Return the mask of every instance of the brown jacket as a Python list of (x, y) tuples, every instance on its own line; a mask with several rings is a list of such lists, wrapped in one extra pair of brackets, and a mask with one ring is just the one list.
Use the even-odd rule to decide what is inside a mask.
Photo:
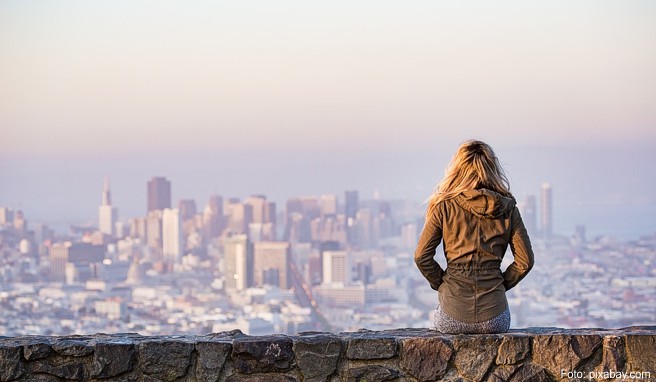
[[(470, 323), (487, 321), (501, 314), (507, 307), (505, 292), (515, 286), (530, 270), (534, 263), (534, 256), (529, 239), (514, 198), (505, 197), (491, 190), (482, 189), (467, 191), (453, 198), (441, 202), (429, 211), (414, 257), (418, 267), (433, 289), (439, 291), (439, 302), (445, 313), (458, 320)], [(446, 271), (442, 269), (434, 259), (436, 247), (442, 242), (447, 264)], [(499, 267), (509, 244), (515, 260), (503, 273)]]

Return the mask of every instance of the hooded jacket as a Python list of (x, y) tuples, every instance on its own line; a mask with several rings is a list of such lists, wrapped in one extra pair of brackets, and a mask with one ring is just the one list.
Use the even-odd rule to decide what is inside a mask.
[[(530, 270), (534, 263), (534, 256), (528, 235), (514, 198), (504, 196), (488, 189), (476, 189), (463, 192), (453, 198), (442, 201), (428, 211), (427, 218), (414, 255), (416, 264), (433, 289), (438, 291), (440, 305), (445, 313), (462, 322), (473, 323), (487, 321), (501, 314), (507, 307), (505, 292), (515, 286)], [(436, 247), (443, 241), (443, 248), (448, 267), (444, 271), (434, 259)], [(509, 245), (515, 260), (505, 271), (501, 271), (500, 264)]]

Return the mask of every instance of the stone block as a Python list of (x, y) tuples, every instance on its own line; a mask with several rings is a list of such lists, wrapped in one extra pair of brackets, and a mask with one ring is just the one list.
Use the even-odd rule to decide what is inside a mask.
[(551, 382), (552, 380), (547, 371), (543, 368), (537, 365), (528, 363), (521, 366), (512, 376), (508, 382)]
[(37, 361), (31, 365), (30, 371), (33, 373), (42, 373), (64, 379), (80, 381), (88, 379), (87, 372), (87, 364), (86, 360), (78, 358), (71, 358), (67, 359), (60, 357), (52, 357), (42, 361)]
[(195, 347), (198, 354), (198, 359), (196, 367), (196, 379), (200, 382), (214, 382), (218, 381), (227, 358), (229, 355), (232, 347), (229, 342), (207, 341), (196, 342)]
[(136, 350), (134, 344), (126, 343), (99, 342), (94, 345), (93, 359), (91, 369), (91, 377), (100, 379), (116, 377), (124, 373), (132, 370), (135, 364), (136, 354)]
[(366, 366), (351, 368), (347, 371), (347, 382), (358, 382), (381, 381), (388, 381), (396, 379), (400, 375), (399, 371), (379, 365), (370, 365)]
[(164, 381), (173, 381), (186, 375), (191, 363), (191, 356), (194, 348), (194, 344), (182, 340), (168, 339), (158, 340), (146, 341), (141, 342), (138, 346), (141, 370), (144, 375)]
[(604, 337), (603, 346), (602, 362), (600, 366), (600, 371), (612, 371), (616, 372), (624, 369), (626, 361), (625, 343), (624, 338), (620, 336), (611, 335)]
[(454, 351), (450, 343), (445, 339), (438, 337), (427, 337), (423, 338), (409, 338), (402, 340), (401, 357), (400, 366), (410, 374), (421, 381), (432, 381), (440, 379), (447, 373), (448, 366)]
[(235, 374), (226, 379), (226, 382), (298, 382), (299, 380), (291, 376), (286, 375), (282, 374), (257, 374), (247, 375), (239, 374)]
[(51, 355), (54, 351), (49, 343), (33, 342), (23, 346), (23, 355), (26, 360), (31, 361), (45, 358)]
[(340, 338), (333, 335), (320, 334), (318, 335), (312, 335), (296, 337), (293, 346), (297, 364), (306, 382), (321, 382), (326, 381), (329, 376), (335, 372), (340, 356), (342, 349), (342, 342)]
[[(602, 345), (602, 337), (599, 335), (584, 335), (580, 334), (574, 335), (538, 335), (533, 339), (532, 362), (547, 369), (555, 376), (559, 376), (562, 370), (571, 371), (582, 371), (585, 361), (593, 355)], [(586, 367), (590, 369), (593, 367)]]
[(497, 357), (497, 352), (501, 339), (496, 337), (484, 336), (459, 336), (453, 340), (453, 344), (455, 351), (455, 356), (454, 363), (460, 375), (475, 382), (481, 382), (485, 376)]
[(23, 363), (21, 361), (21, 355), (22, 347), (17, 345), (10, 345), (8, 346), (0, 345), (0, 380), (2, 382), (15, 380), (19, 378), (24, 374), (25, 370)]
[(87, 341), (74, 339), (63, 338), (55, 341), (52, 345), (52, 349), (60, 355), (78, 357), (83, 357), (88, 355), (93, 352), (93, 348), (89, 345)]
[(231, 359), (236, 370), (241, 373), (247, 374), (273, 372), (282, 372), (290, 370), (294, 365), (294, 354), (292, 350), (293, 342), (288, 336), (267, 336), (265, 337), (246, 337), (233, 340), (232, 345), (232, 352)]
[(496, 359), (496, 363), (500, 365), (509, 365), (518, 363), (524, 360), (529, 354), (531, 350), (531, 339), (527, 336), (517, 336), (507, 335), (502, 338), (501, 343), (499, 347)]
[(631, 372), (647, 372), (651, 373), (652, 378), (656, 378), (656, 336), (652, 335), (625, 335), (626, 353), (626, 371)]
[(348, 340), (347, 341), (347, 346), (346, 355), (348, 359), (359, 360), (384, 359), (392, 358), (398, 354), (398, 348), (397, 339), (390, 337), (382, 337), (371, 335), (359, 335)]

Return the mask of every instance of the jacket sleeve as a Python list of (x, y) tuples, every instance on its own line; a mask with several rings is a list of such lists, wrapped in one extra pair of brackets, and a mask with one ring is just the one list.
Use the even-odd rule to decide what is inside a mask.
[(534, 264), (534, 255), (528, 234), (523, 222), (521, 216), (517, 207), (515, 207), (512, 213), (511, 222), (511, 232), (510, 245), (514, 260), (512, 264), (507, 268), (503, 274), (505, 290), (508, 290), (517, 285), (528, 273), (532, 268)]
[(420, 271), (430, 284), (432, 289), (437, 290), (442, 282), (444, 271), (434, 259), (436, 249), (442, 239), (442, 233), (441, 220), (437, 215), (435, 209), (428, 215), (421, 234), (419, 240), (414, 256), (415, 263)]

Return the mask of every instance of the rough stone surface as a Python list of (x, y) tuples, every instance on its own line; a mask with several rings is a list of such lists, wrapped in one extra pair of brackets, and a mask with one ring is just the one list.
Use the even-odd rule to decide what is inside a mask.
[(283, 336), (268, 336), (266, 337), (246, 337), (233, 340), (232, 360), (236, 369), (241, 373), (249, 374), (254, 373), (277, 372), (283, 372), (291, 369), (294, 365), (294, 354), (292, 348), (293, 342), (289, 337)]
[(455, 355), (454, 363), (460, 375), (475, 382), (481, 382), (497, 357), (497, 350), (501, 341), (499, 338), (491, 337), (467, 336), (460, 336), (454, 341)]
[(51, 357), (45, 360), (36, 361), (32, 366), (31, 371), (34, 373), (41, 373), (46, 374), (60, 378), (80, 381), (86, 379), (87, 374), (86, 371), (86, 364), (85, 360), (78, 357), (70, 359), (59, 356), (57, 357)]
[(453, 354), (453, 349), (449, 343), (445, 339), (438, 337), (429, 337), (427, 338), (416, 338), (406, 339), (402, 341), (401, 359), (401, 367), (409, 373), (421, 381), (430, 381), (442, 378), (447, 372), (449, 362)]
[(52, 348), (54, 351), (61, 355), (77, 357), (82, 357), (90, 354), (93, 352), (93, 348), (86, 341), (82, 339), (61, 339), (63, 340), (58, 340), (53, 343)]
[(347, 358), (356, 360), (358, 359), (362, 360), (383, 359), (391, 358), (397, 355), (398, 349), (396, 338), (386, 337), (370, 336), (364, 335), (349, 339), (346, 354)]
[(135, 362), (135, 346), (130, 343), (123, 343), (102, 342), (94, 344), (93, 361), (91, 371), (92, 378), (108, 378), (118, 376), (132, 369)]
[(320, 335), (299, 336), (294, 342), (294, 350), (297, 364), (304, 378), (304, 381), (313, 382), (326, 381), (329, 376), (335, 372), (342, 349), (342, 342), (339, 337), (332, 335)]
[(625, 336), (627, 361), (626, 363), (627, 371), (650, 372), (652, 377), (656, 378), (656, 336), (630, 335)]
[(558, 376), (563, 369), (570, 371), (575, 370), (581, 370), (580, 366), (583, 365), (583, 361), (592, 356), (595, 351), (602, 345), (602, 337), (599, 335), (549, 335), (545, 336), (539, 335), (533, 341), (533, 362), (549, 370), (554, 376)]
[(498, 349), (498, 353), (496, 359), (496, 363), (500, 365), (508, 365), (515, 364), (525, 359), (529, 355), (531, 348), (531, 339), (527, 336), (518, 336), (508, 335), (503, 337), (501, 343)]
[(350, 368), (347, 373), (347, 381), (352, 382), (386, 381), (397, 379), (400, 373), (396, 370), (386, 367), (378, 365), (373, 365), (369, 366)]
[(523, 365), (514, 373), (509, 381), (512, 382), (550, 382), (553, 381), (545, 369), (537, 365), (532, 364), (528, 363)]
[(0, 381), (11, 381), (20, 377), (24, 374), (24, 367), (21, 361), (21, 346), (11, 346), (9, 347), (0, 347)]
[(520, 367), (516, 365), (503, 365), (503, 366), (496, 368), (490, 375), (487, 381), (490, 382), (504, 382), (509, 381), (514, 372)]
[(196, 377), (199, 382), (214, 382), (218, 381), (227, 358), (229, 355), (232, 347), (230, 343), (213, 341), (207, 341), (205, 342), (197, 342), (195, 348), (198, 353), (198, 360), (196, 368)]
[(298, 382), (298, 379), (291, 376), (279, 374), (241, 375), (237, 374), (229, 377), (225, 382)]
[(623, 337), (619, 336), (605, 336), (603, 343), (603, 351), (602, 362), (600, 366), (600, 371), (617, 371), (624, 370), (624, 368), (626, 361), (625, 342)]
[(131, 381), (135, 382), (174, 381), (290, 382), (385, 381), (408, 382), (426, 381), (471, 382), (499, 382), (586, 381), (585, 377), (569, 381), (560, 375), (561, 370), (584, 372), (651, 372), (651, 379), (643, 376), (642, 380), (653, 380), (656, 373), (656, 326), (618, 329), (587, 329), (531, 328), (490, 335), (449, 335), (426, 329), (401, 329), (333, 334), (313, 332), (292, 336), (277, 335), (261, 337), (251, 337), (235, 331), (199, 336), (162, 336), (146, 337), (134, 334), (53, 337), (35, 336), (9, 338), (0, 336), (0, 382), (11, 381), (59, 382), (66, 381)]
[(27, 361), (35, 360), (45, 358), (53, 353), (54, 351), (49, 343), (42, 343), (36, 342), (38, 343), (33, 343), (24, 345), (23, 350), (23, 355)]
[(165, 381), (173, 381), (186, 375), (191, 363), (191, 355), (195, 344), (179, 340), (171, 339), (159, 339), (152, 341), (146, 341), (139, 344), (139, 354), (142, 373), (153, 378)]

